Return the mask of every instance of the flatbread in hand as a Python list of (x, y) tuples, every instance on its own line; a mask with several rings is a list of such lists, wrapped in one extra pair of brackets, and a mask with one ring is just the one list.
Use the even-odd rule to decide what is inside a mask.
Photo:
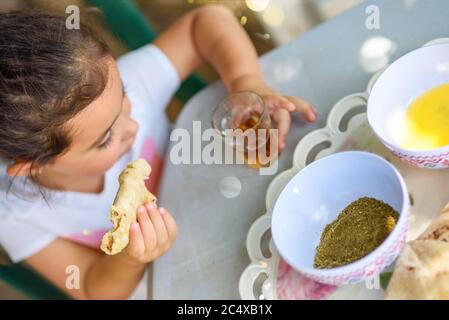
[(149, 176), (151, 172), (151, 167), (145, 160), (140, 159), (128, 164), (119, 177), (120, 186), (110, 211), (109, 217), (114, 226), (112, 230), (106, 233), (102, 239), (101, 248), (106, 254), (114, 255), (122, 251), (129, 244), (129, 232), (131, 224), (136, 222), (136, 211), (139, 206), (146, 203), (156, 201), (156, 197), (148, 191), (145, 185), (145, 181)]

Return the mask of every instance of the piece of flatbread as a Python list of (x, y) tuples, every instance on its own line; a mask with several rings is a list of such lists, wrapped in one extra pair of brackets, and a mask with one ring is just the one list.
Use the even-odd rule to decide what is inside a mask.
[(145, 185), (145, 181), (149, 176), (151, 172), (151, 167), (144, 159), (140, 159), (128, 164), (126, 168), (120, 173), (119, 180), (120, 186), (110, 211), (109, 217), (114, 226), (111, 230), (104, 235), (101, 244), (101, 249), (107, 254), (114, 255), (122, 251), (129, 244), (129, 232), (131, 224), (136, 221), (136, 211), (139, 206), (145, 203), (156, 201), (156, 197), (148, 191)]
[(385, 299), (403, 300), (408, 299), (420, 300), (424, 299), (441, 300), (445, 300), (449, 299), (449, 212), (447, 206), (441, 215), (435, 219), (422, 235), (417, 239), (406, 244), (398, 260), (392, 277), (386, 292)]
[(386, 292), (385, 299), (400, 300), (449, 299), (449, 243), (433, 240), (414, 240), (406, 245), (398, 261), (392, 278)]
[(428, 228), (419, 236), (417, 240), (436, 240), (444, 242), (449, 242), (449, 211), (442, 211), (447, 213), (441, 214), (438, 218), (434, 220)]
[(442, 214), (449, 213), (449, 202), (443, 209), (441, 213)]

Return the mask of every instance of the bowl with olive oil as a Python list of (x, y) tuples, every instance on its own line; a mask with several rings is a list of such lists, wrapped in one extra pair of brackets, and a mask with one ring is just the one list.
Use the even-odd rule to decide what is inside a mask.
[(396, 61), (385, 70), (374, 85), (368, 101), (367, 114), (368, 120), (373, 130), (382, 143), (401, 159), (415, 166), (432, 169), (441, 169), (449, 167), (449, 44), (436, 44), (412, 51)]

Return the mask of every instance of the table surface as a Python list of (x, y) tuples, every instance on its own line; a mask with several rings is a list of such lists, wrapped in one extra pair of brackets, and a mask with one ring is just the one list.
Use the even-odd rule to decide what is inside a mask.
[[(153, 264), (153, 299), (239, 299), (238, 286), (239, 277), (249, 263), (245, 243), (248, 230), (253, 222), (265, 212), (265, 196), (267, 187), (275, 175), (260, 175), (258, 171), (242, 165), (208, 165), (204, 164), (174, 165), (169, 158), (170, 145), (167, 154), (164, 174), (158, 201), (172, 212), (178, 224), (179, 230), (178, 239), (170, 251)], [(314, 124), (306, 124), (299, 118), (294, 118), (285, 149), (278, 162), (278, 173), (290, 167), (294, 148), (302, 137), (311, 131), (324, 126), (330, 108), (342, 97), (352, 93), (364, 91), (372, 73), (367, 71), (361, 62), (361, 48), (368, 39), (380, 36), (390, 39), (397, 48), (391, 56), (392, 61), (432, 39), (449, 36), (449, 7), (446, 0), (379, 0), (368, 2), (379, 7), (380, 19), (379, 30), (369, 30), (365, 25), (368, 3), (364, 3), (338, 17), (323, 24), (288, 44), (269, 52), (260, 59), (266, 80), (275, 88), (286, 95), (296, 95), (311, 101), (320, 112), (320, 119)], [(209, 128), (213, 108), (227, 93), (222, 83), (217, 82), (194, 96), (183, 109), (175, 128), (184, 128), (192, 132), (194, 120), (201, 121), (202, 130)], [(227, 177), (236, 177), (241, 183), (240, 194), (233, 198), (226, 197), (220, 184)]]

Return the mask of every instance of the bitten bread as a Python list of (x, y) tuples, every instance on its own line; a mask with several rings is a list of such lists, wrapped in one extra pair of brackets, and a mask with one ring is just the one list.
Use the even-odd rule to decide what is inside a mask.
[(151, 172), (151, 167), (145, 160), (140, 159), (128, 164), (126, 168), (120, 173), (119, 180), (120, 186), (110, 211), (109, 217), (114, 226), (111, 230), (104, 235), (101, 245), (101, 249), (107, 254), (114, 255), (122, 251), (129, 244), (129, 232), (131, 224), (136, 221), (136, 211), (139, 206), (145, 203), (156, 201), (156, 197), (148, 191), (145, 185), (145, 181), (149, 176)]

